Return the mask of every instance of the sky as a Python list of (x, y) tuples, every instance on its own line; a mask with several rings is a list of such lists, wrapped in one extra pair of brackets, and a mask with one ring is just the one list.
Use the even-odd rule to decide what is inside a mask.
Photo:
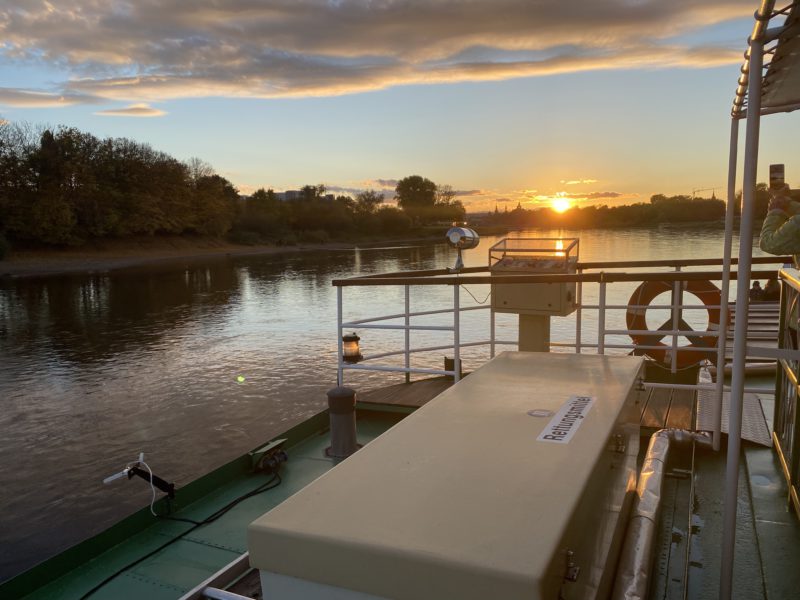
[[(470, 212), (502, 208), (548, 206), (558, 196), (576, 205), (645, 203), (653, 193), (724, 196), (727, 171), (731, 104), (757, 0), (263, 0), (68, 0), (4, 0), (0, 8), (0, 117), (9, 121), (73, 126), (101, 137), (129, 137), (182, 159), (201, 157), (246, 194), (262, 186), (279, 191), (320, 183), (336, 194), (375, 188), (390, 199), (397, 180), (414, 173), (452, 187)], [(764, 120), (759, 176), (765, 180), (769, 163), (784, 162), (789, 183), (800, 184), (800, 159), (793, 163), (798, 116), (781, 114)]]

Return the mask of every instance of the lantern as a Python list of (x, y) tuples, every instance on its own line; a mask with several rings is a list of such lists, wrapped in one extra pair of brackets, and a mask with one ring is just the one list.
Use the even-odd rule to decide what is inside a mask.
[(358, 363), (363, 357), (360, 351), (359, 343), (360, 337), (355, 332), (348, 335), (344, 335), (342, 338), (342, 357), (345, 362), (352, 363)]

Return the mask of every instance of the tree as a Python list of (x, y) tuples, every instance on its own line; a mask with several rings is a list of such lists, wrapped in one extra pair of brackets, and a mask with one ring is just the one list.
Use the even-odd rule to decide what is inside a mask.
[(451, 205), (455, 199), (456, 195), (455, 191), (451, 185), (445, 184), (437, 186), (436, 197), (436, 204)]
[(378, 207), (383, 201), (383, 195), (371, 189), (368, 189), (357, 194), (355, 199), (356, 203), (355, 209), (357, 213), (369, 215), (374, 214)]
[(435, 183), (418, 175), (412, 175), (398, 181), (395, 191), (395, 198), (398, 202), (398, 206), (414, 220), (419, 220), (421, 215), (425, 209), (431, 207), (435, 204), (437, 187)]

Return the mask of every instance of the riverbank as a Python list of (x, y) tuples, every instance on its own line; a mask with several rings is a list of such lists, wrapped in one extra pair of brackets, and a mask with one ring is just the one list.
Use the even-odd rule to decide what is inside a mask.
[(301, 244), (293, 246), (258, 245), (240, 245), (213, 238), (159, 237), (149, 237), (121, 240), (109, 240), (77, 248), (17, 250), (0, 263), (0, 277), (33, 277), (77, 273), (104, 273), (116, 270), (160, 263), (190, 262), (217, 258), (306, 252), (320, 250), (346, 250), (358, 247), (374, 247), (387, 244), (426, 243), (441, 241), (442, 235), (421, 237), (357, 242), (333, 242), (321, 244)]

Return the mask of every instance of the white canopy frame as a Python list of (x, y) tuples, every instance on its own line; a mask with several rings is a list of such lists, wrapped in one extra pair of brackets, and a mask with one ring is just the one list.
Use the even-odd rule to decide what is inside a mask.
[[(739, 129), (739, 120), (746, 119), (741, 215), (739, 233), (740, 240), (736, 302), (737, 316), (735, 324), (729, 421), (719, 599), (730, 600), (732, 594), (738, 489), (739, 459), (741, 447), (742, 413), (746, 354), (769, 354), (769, 349), (747, 347), (747, 332), (752, 249), (748, 241), (752, 239), (754, 226), (754, 200), (757, 173), (760, 121), (762, 115), (793, 111), (800, 108), (800, 67), (795, 50), (800, 43), (800, 17), (794, 13), (799, 3), (794, 2), (775, 10), (775, 0), (763, 0), (755, 14), (755, 21), (738, 84), (733, 105), (731, 126), (722, 294), (721, 323), (727, 323), (734, 207)], [(715, 413), (714, 450), (720, 449), (723, 378), (719, 377), (717, 383), (717, 403)], [(726, 336), (721, 331), (718, 349), (718, 360), (724, 361)], [(769, 28), (770, 22), (774, 19), (782, 24)], [(765, 65), (764, 56), (771, 56), (771, 61)]]

